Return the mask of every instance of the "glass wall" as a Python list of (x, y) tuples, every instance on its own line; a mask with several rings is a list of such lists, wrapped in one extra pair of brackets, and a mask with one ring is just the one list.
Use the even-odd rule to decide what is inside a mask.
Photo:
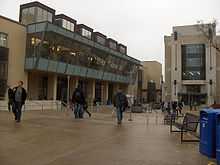
[(3, 47), (7, 47), (7, 34), (3, 33), (0, 32), (0, 46)]
[(185, 80), (205, 80), (205, 45), (203, 44), (188, 44), (186, 45), (182, 45), (182, 79)]
[[(126, 60), (116, 57), (107, 53), (79, 43), (72, 40), (66, 38), (60, 35), (50, 32), (46, 32), (45, 35), (39, 33), (28, 35), (27, 50), (27, 56), (39, 56), (50, 59), (55, 60), (61, 61), (67, 63), (86, 67), (91, 68), (98, 70), (104, 70), (104, 71), (122, 75), (126, 76), (130, 76), (136, 73), (136, 65), (131, 63)], [(44, 40), (41, 41), (42, 36), (44, 36)]]
[(26, 8), (22, 9), (21, 14), (21, 23), (23, 23), (25, 25), (37, 22), (41, 22), (45, 21), (52, 22), (53, 18), (53, 14), (50, 12), (39, 7), (29, 7), (31, 8)]

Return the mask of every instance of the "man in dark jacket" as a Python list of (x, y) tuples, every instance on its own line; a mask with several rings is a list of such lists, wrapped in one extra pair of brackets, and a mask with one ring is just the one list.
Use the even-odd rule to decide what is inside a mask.
[(20, 122), (22, 113), (22, 107), (25, 103), (25, 102), (27, 95), (26, 91), (23, 87), (23, 81), (19, 81), (18, 84), (18, 86), (14, 88), (13, 89), (14, 93), (14, 97), (13, 101), (14, 99), (13, 114), (14, 112), (16, 122)]
[(116, 94), (114, 100), (114, 106), (116, 107), (117, 115), (118, 124), (121, 124), (123, 117), (123, 113), (127, 107), (128, 105), (128, 101), (126, 96), (122, 91), (120, 88), (119, 90)]
[(72, 97), (72, 101), (74, 105), (74, 110), (75, 118), (83, 118), (83, 106), (85, 103), (85, 98), (81, 88), (79, 84), (78, 86), (73, 93)]
[(10, 87), (8, 87), (8, 111), (11, 112), (13, 105), (14, 96), (14, 92), (12, 88)]

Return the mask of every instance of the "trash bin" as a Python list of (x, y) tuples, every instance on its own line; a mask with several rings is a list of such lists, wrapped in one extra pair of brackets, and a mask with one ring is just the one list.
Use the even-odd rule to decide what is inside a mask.
[(216, 158), (219, 165), (220, 163), (220, 113), (219, 111), (216, 115)]
[(205, 109), (200, 111), (200, 144), (199, 148), (200, 152), (201, 153), (211, 158), (215, 158), (216, 154), (216, 111), (212, 109)]

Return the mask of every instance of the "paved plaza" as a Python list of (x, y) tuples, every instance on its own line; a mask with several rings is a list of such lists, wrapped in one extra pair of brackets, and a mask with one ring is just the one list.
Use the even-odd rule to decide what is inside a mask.
[(1, 136), (0, 149), (0, 165), (206, 165), (211, 164), (212, 161), (201, 155), (198, 150), (198, 143), (188, 143), (180, 144), (180, 139), (178, 134), (169, 134), (169, 127), (163, 124), (163, 117), (161, 113), (152, 113), (132, 114), (133, 121), (128, 121), (129, 114), (126, 114), (122, 125), (118, 126), (115, 121), (115, 117), (112, 117), (111, 111), (98, 112), (92, 114), (92, 118), (86, 118), (82, 120), (77, 120), (73, 119), (70, 112), (40, 111), (28, 111), (24, 112), (22, 123), (14, 123), (12, 113), (0, 111), (0, 132)]

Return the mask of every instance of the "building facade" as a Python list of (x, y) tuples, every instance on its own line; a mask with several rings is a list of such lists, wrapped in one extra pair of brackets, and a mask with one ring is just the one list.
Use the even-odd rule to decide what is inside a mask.
[(196, 24), (198, 25), (181, 26), (173, 27), (173, 33), (169, 36), (164, 36), (165, 46), (165, 82), (163, 85), (163, 100), (167, 101), (182, 100), (187, 105), (196, 103), (201, 104), (211, 104), (215, 102), (220, 102), (220, 69), (219, 42), (219, 36), (216, 36), (216, 29), (214, 24)]
[(135, 88), (137, 97), (137, 101), (141, 103), (158, 102), (162, 101), (161, 100), (162, 90), (161, 91), (162, 73), (162, 64), (157, 61), (143, 61), (141, 62), (141, 66), (138, 70), (137, 81), (136, 79)]
[[(119, 87), (123, 89), (127, 93), (129, 92), (128, 87), (136, 81), (137, 71), (140, 65), (139, 61), (127, 55), (127, 47), (110, 38), (99, 32), (96, 32), (91, 28), (83, 24), (77, 24), (77, 21), (63, 14), (56, 15), (56, 10), (38, 2), (31, 2), (20, 6), (20, 10), (19, 23), (0, 16), (0, 25), (5, 21), (12, 25), (16, 25), (18, 31), (15, 35), (19, 37), (10, 42), (10, 36), (14, 37), (13, 30), (11, 32), (6, 23), (4, 28), (0, 26), (0, 34), (6, 34), (8, 45), (3, 47), (9, 52), (8, 57), (14, 59), (15, 65), (8, 63), (8, 73), (4, 76), (7, 77), (5, 84), (14, 85), (15, 81), (22, 80), (25, 82), (28, 93), (29, 100), (57, 100), (68, 101), (77, 85), (81, 85), (88, 101), (92, 103), (95, 100), (104, 104), (112, 101), (113, 96)], [(22, 52), (13, 51), (13, 45), (17, 45), (17, 49)], [(6, 85), (1, 89), (3, 94), (6, 90)], [(13, 67), (19, 65), (18, 69)], [(18, 73), (17, 77), (13, 77)]]

